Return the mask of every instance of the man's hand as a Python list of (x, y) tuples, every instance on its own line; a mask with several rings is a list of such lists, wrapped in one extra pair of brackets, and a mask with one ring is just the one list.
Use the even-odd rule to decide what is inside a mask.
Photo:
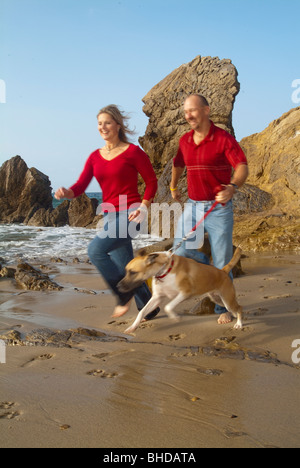
[(229, 202), (233, 198), (235, 191), (235, 190), (234, 186), (230, 185), (227, 186), (223, 185), (224, 189), (217, 194), (215, 200), (216, 198), (216, 201), (222, 204), (225, 204)]
[(180, 202), (181, 202), (181, 193), (178, 189), (174, 191), (171, 191), (172, 198), (177, 201)]

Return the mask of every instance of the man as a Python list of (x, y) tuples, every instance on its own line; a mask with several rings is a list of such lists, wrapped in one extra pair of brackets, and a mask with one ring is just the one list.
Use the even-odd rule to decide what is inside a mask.
[[(210, 107), (205, 97), (197, 94), (192, 94), (185, 100), (184, 107), (185, 118), (191, 127), (191, 131), (186, 134), (180, 139), (178, 152), (173, 161), (172, 178), (170, 189), (174, 199), (180, 201), (181, 196), (177, 185), (186, 167), (187, 171), (189, 200), (184, 213), (178, 224), (174, 245), (178, 245), (181, 240), (197, 223), (203, 214), (209, 210), (215, 201), (219, 202), (216, 208), (210, 213), (201, 227), (208, 233), (214, 266), (221, 269), (231, 260), (233, 253), (233, 216), (232, 199), (235, 193), (245, 182), (248, 176), (248, 169), (247, 160), (242, 150), (234, 138), (230, 134), (214, 125), (210, 118)], [(188, 257), (202, 263), (210, 264), (207, 256), (196, 249), (195, 238), (184, 242), (176, 252), (177, 255)], [(232, 316), (224, 307), (216, 306), (215, 311), (219, 315), (218, 324), (225, 324), (232, 321)]]

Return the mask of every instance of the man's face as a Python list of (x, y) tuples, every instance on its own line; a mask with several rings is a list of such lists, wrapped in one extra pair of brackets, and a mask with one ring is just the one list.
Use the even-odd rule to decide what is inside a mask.
[(210, 108), (207, 106), (203, 106), (201, 100), (196, 96), (192, 96), (187, 98), (185, 102), (184, 107), (185, 118), (190, 125), (193, 130), (197, 131), (202, 129), (204, 124), (206, 124), (209, 120)]

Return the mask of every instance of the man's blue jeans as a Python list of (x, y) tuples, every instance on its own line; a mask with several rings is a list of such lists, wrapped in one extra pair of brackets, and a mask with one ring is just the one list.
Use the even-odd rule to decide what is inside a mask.
[[(132, 292), (124, 294), (119, 292), (117, 285), (125, 277), (125, 267), (134, 257), (132, 244), (132, 240), (134, 233), (138, 233), (139, 228), (137, 224), (133, 225), (128, 220), (128, 210), (115, 213), (106, 213), (104, 217), (104, 227), (90, 244), (88, 248), (88, 252), (90, 260), (96, 267), (111, 289), (117, 297), (119, 305), (126, 305), (133, 296), (135, 296), (137, 307), (140, 311), (146, 305), (151, 298), (151, 294), (146, 284), (144, 284)], [(133, 229), (129, 228), (130, 224)]]
[[(224, 207), (220, 204), (211, 212), (197, 231), (189, 240), (185, 241), (181, 247), (174, 254), (193, 259), (200, 263), (209, 264), (211, 260), (203, 253), (198, 251), (197, 248), (201, 248), (205, 232), (208, 234), (214, 266), (221, 269), (230, 262), (233, 255), (233, 208), (231, 200)], [(184, 213), (178, 223), (177, 229), (174, 242), (174, 246), (178, 245), (182, 238), (189, 233), (192, 227), (194, 227), (204, 214), (210, 209), (214, 202), (197, 202), (190, 199), (186, 205)], [(215, 311), (218, 315), (226, 312), (226, 309), (216, 304)]]

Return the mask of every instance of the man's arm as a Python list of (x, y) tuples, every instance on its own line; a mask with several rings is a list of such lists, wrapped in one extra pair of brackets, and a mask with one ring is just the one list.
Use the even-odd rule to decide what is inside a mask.
[[(243, 186), (247, 179), (249, 174), (249, 170), (247, 165), (245, 164), (240, 164), (236, 169), (231, 180), (231, 183), (238, 186), (239, 189)], [(220, 203), (225, 204), (232, 199), (236, 191), (235, 187), (232, 185), (226, 185), (224, 190), (218, 193), (216, 197), (216, 201)]]
[(183, 167), (175, 167), (173, 164), (172, 171), (172, 178), (170, 187), (171, 189), (171, 193), (174, 200), (180, 201), (181, 199), (181, 195), (179, 190), (178, 189), (178, 185), (179, 181), (185, 170), (185, 168)]

